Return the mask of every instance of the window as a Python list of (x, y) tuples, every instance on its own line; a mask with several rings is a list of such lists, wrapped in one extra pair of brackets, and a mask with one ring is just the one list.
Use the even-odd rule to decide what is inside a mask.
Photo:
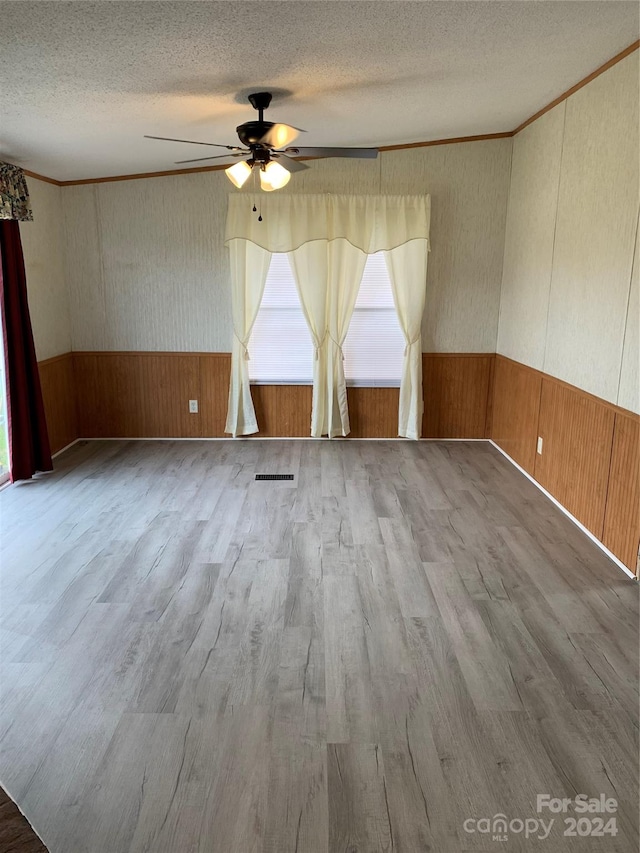
[(251, 335), (249, 346), (250, 357), (249, 374), (251, 381), (262, 384), (312, 384), (314, 347), (300, 303), (294, 277), (286, 254), (274, 253), (272, 257), (261, 304)]
[(400, 386), (405, 345), (405, 340), (397, 319), (390, 282), (383, 253), (368, 256), (353, 314), (343, 348), (345, 360), (345, 374), (348, 386)]
[[(301, 308), (293, 274), (286, 254), (273, 254), (262, 301), (250, 340), (249, 376), (252, 382), (263, 384), (312, 384), (314, 350), (309, 331)], [(405, 341), (396, 316), (391, 287), (383, 253), (368, 256), (350, 326), (343, 348), (345, 359), (345, 374), (348, 386), (400, 386)]]

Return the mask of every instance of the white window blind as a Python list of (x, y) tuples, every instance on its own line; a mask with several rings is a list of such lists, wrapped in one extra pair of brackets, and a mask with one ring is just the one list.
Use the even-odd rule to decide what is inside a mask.
[(263, 384), (312, 384), (314, 350), (311, 337), (301, 307), (293, 274), (286, 254), (273, 253), (261, 304), (251, 335), (249, 345), (249, 375), (252, 382)]
[[(314, 349), (301, 307), (292, 271), (286, 254), (274, 253), (272, 258), (262, 301), (249, 343), (249, 374), (252, 382), (262, 384), (312, 384)], [(405, 341), (397, 320), (390, 284), (383, 253), (368, 256), (351, 322), (343, 349), (345, 358), (345, 374), (348, 384), (354, 386), (400, 386)]]
[(345, 376), (349, 386), (386, 386), (399, 387), (401, 380), (405, 340), (397, 319), (390, 282), (383, 253), (368, 255), (353, 314), (343, 348), (345, 363)]

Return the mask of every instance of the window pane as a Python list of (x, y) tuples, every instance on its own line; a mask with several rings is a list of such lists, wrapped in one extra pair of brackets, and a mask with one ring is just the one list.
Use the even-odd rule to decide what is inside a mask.
[[(251, 381), (266, 384), (312, 384), (314, 349), (299, 300), (292, 271), (286, 254), (273, 254), (262, 302), (249, 344), (250, 357), (249, 374)], [(383, 254), (379, 253), (368, 257), (344, 348), (346, 380), (349, 385), (378, 386), (400, 386), (405, 341), (397, 320), (390, 283)]]
[(313, 363), (314, 351), (311, 338), (300, 304), (294, 278), (286, 254), (273, 254), (265, 286), (263, 298), (249, 343), (249, 375), (251, 381), (266, 384), (311, 384), (313, 377)]
[(383, 253), (368, 256), (353, 315), (343, 349), (345, 357), (345, 373), (348, 385), (379, 386), (389, 386), (400, 387), (405, 341), (397, 319), (390, 282)]

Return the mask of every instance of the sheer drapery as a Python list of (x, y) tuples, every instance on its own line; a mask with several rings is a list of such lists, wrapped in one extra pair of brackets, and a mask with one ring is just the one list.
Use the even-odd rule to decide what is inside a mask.
[(342, 350), (368, 254), (385, 251), (393, 287), (396, 310), (407, 344), (400, 397), (399, 434), (411, 438), (419, 438), (422, 412), (422, 387), (420, 326), (425, 303), (426, 259), (429, 250), (430, 196), (289, 195), (277, 193), (261, 199), (261, 220), (253, 211), (253, 199), (245, 194), (230, 196), (225, 242), (232, 251), (232, 277), (235, 332), (227, 430), (235, 436), (259, 431), (251, 400), (247, 366), (239, 363), (246, 353), (249, 336), (259, 308), (271, 253), (288, 253), (315, 351), (312, 423), (311, 435), (348, 435), (349, 422)]
[(328, 254), (326, 241), (317, 240), (303, 244), (288, 255), (289, 260), (296, 284), (304, 316), (314, 345), (313, 386), (311, 424), (311, 437), (319, 437), (326, 433), (327, 367), (326, 351), (327, 333)]
[(347, 436), (350, 431), (344, 363), (343, 346), (353, 312), (367, 257), (366, 253), (345, 240), (337, 239), (328, 243), (329, 275), (328, 284), (327, 337), (326, 357), (327, 363), (327, 400), (326, 423), (323, 432), (331, 438), (338, 435)]
[(320, 240), (305, 243), (289, 254), (290, 261), (305, 317), (315, 349), (311, 433), (312, 437), (346, 435), (350, 432), (342, 347), (349, 328), (367, 255), (346, 240), (338, 239), (332, 241)]
[(259, 432), (250, 391), (248, 366), (249, 354), (248, 346), (250, 336), (258, 311), (262, 297), (272, 254), (254, 243), (241, 239), (236, 239), (229, 243), (231, 267), (233, 336), (231, 371), (228, 410), (225, 431), (235, 437)]
[(428, 247), (428, 240), (416, 239), (385, 252), (384, 256), (392, 287), (394, 302), (398, 319), (406, 341), (400, 390), (398, 421), (398, 436), (415, 439), (420, 438), (423, 410), (421, 324), (425, 306)]

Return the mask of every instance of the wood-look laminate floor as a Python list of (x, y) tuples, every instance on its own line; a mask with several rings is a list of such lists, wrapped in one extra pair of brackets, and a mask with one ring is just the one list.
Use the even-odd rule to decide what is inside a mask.
[[(252, 441), (219, 442), (84, 442), (59, 458), (56, 473), (0, 492), (2, 534), (0, 780), (54, 853), (461, 853), (474, 850), (637, 851), (637, 781), (638, 589), (514, 467), (486, 442)], [(536, 814), (536, 796), (604, 795), (617, 799), (617, 836), (563, 836), (567, 815)], [(465, 827), (499, 812), (516, 821), (505, 841)], [(516, 820), (556, 817), (548, 839), (525, 839)], [(293, 482), (254, 482), (254, 474), (268, 472), (294, 473)]]

